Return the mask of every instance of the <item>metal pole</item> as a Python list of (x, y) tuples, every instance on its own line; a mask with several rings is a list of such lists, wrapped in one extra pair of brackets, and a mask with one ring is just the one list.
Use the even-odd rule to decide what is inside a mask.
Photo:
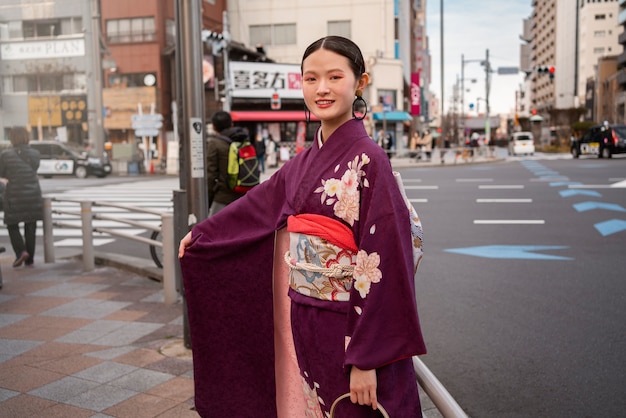
[(102, 75), (102, 53), (100, 41), (100, 7), (99, 0), (89, 0), (91, 4), (91, 11), (92, 21), (91, 26), (92, 48), (93, 60), (92, 58), (93, 83), (91, 88), (93, 92), (93, 96), (95, 111), (90, 126), (90, 138), (93, 142), (94, 149), (97, 156), (102, 156), (104, 152), (103, 105), (102, 88), (103, 90)]
[(464, 56), (462, 53), (461, 79), (461, 117), (462, 131), (462, 135), (461, 137), (463, 144), (465, 140), (465, 121), (464, 108), (465, 110), (464, 93), (465, 89), (464, 88), (464, 65), (465, 63)]
[(489, 49), (487, 49), (486, 52), (485, 68), (486, 76), (486, 95), (485, 99), (486, 107), (485, 135), (485, 139), (488, 145), (490, 141), (490, 123), (489, 116), (490, 112), (489, 95), (490, 85), (489, 87), (490, 81), (490, 72), (491, 72), (489, 60)]
[(83, 252), (82, 256), (83, 262), (83, 267), (84, 271), (92, 271), (95, 267), (95, 261), (93, 245), (92, 209), (91, 211), (92, 204), (91, 201), (81, 201), (81, 219), (83, 243)]
[(223, 60), (223, 71), (225, 95), (223, 107), (223, 111), (230, 112), (231, 108), (232, 97), (231, 99), (232, 90), (229, 77), (230, 71), (229, 52), (231, 37), (229, 30), (229, 24), (228, 15), (227, 11), (223, 11), (223, 30), (222, 34), (224, 42), (224, 47), (222, 48)]
[(163, 282), (164, 304), (172, 304), (177, 301), (176, 282), (174, 271), (174, 265), (177, 261), (174, 240), (173, 214), (169, 213), (165, 213), (161, 216), (162, 220), (162, 239), (163, 261)]
[(444, 111), (444, 73), (444, 0), (440, 0), (440, 20), (441, 18), (440, 27), (440, 53), (441, 57), (440, 58), (441, 66), (440, 70), (441, 84), (441, 116), (440, 120), (441, 134), (441, 142), (443, 145), (443, 138), (445, 137), (445, 133), (443, 129)]
[[(186, 150), (188, 145), (184, 139), (185, 131), (182, 124), (183, 118), (182, 108), (184, 101), (184, 91), (182, 81), (182, 62), (181, 57), (182, 45), (181, 36), (179, 35), (176, 39), (175, 60), (174, 64), (175, 72), (175, 100), (173, 107), (176, 111), (172, 113), (176, 115), (174, 122), (177, 126), (176, 132), (177, 132), (176, 138), (179, 142), (179, 165), (178, 169), (179, 177), (179, 187), (183, 190), (187, 188), (187, 152)], [(177, 0), (175, 4), (175, 15), (176, 33), (182, 34), (184, 29), (181, 14), (181, 0)]]
[(181, 50), (177, 58), (181, 58), (181, 66), (182, 86), (184, 91), (182, 111), (184, 139), (186, 143), (186, 168), (188, 200), (188, 209), (187, 220), (189, 228), (208, 217), (208, 194), (206, 182), (205, 161), (205, 123), (202, 75), (201, 0), (178, 0), (180, 6), (181, 30)]
[[(183, 313), (183, 329), (184, 347), (191, 349), (191, 341), (186, 300), (184, 289), (184, 283), (182, 279), (182, 274), (180, 266), (180, 263), (176, 262), (175, 267), (176, 285), (178, 291), (182, 297)], [(177, 243), (188, 233), (188, 227), (184, 218), (177, 215), (174, 219), (174, 251), (177, 251)], [(173, 195), (174, 213), (187, 213), (187, 198), (185, 190), (174, 190)]]
[(52, 199), (49, 197), (43, 197), (43, 230), (44, 252), (44, 263), (55, 263), (54, 241), (53, 232), (52, 207)]

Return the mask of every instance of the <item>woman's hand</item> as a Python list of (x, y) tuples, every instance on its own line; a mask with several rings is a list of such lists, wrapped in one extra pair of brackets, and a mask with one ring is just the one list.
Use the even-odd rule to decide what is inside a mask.
[(178, 257), (181, 258), (184, 256), (185, 248), (191, 245), (192, 239), (192, 233), (190, 232), (180, 241), (178, 253)]
[(369, 370), (361, 370), (354, 366), (352, 366), (350, 374), (350, 398), (353, 403), (357, 403), (361, 405), (371, 405), (375, 411), (377, 408), (377, 396), (376, 392), (377, 388), (377, 378), (375, 369)]

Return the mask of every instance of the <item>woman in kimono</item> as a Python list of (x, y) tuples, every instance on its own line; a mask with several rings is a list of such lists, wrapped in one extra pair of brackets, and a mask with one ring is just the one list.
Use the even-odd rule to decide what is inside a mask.
[(313, 43), (305, 50), (301, 66), (305, 106), (322, 122), (312, 146), (293, 158), (271, 177), (218, 214), (196, 225), (180, 243), (179, 254), (184, 282), (193, 351), (196, 409), (202, 416), (279, 417), (328, 417), (333, 402), (347, 392), (350, 400), (338, 403), (336, 417), (377, 417), (379, 403), (393, 417), (422, 417), (412, 356), (426, 353), (419, 323), (415, 299), (413, 251), (421, 246), (421, 239), (412, 237), (409, 213), (385, 152), (368, 136), (356, 107), (365, 104), (361, 96), (369, 80), (360, 49), (347, 38), (328, 36)]

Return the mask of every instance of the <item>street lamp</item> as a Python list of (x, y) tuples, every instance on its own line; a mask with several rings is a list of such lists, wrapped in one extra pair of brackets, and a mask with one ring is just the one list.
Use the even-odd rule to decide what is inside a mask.
[[(464, 69), (465, 63), (476, 62), (483, 62), (483, 59), (467, 59), (467, 61), (464, 57), (464, 54), (462, 54), (461, 80), (461, 101), (462, 109), (461, 116), (463, 123), (463, 131), (464, 129), (464, 124), (465, 116), (464, 114), (465, 110), (464, 105), (465, 107), (464, 100), (464, 81), (466, 80), (464, 76)], [(477, 79), (471, 79), (472, 81), (470, 82), (475, 83)]]

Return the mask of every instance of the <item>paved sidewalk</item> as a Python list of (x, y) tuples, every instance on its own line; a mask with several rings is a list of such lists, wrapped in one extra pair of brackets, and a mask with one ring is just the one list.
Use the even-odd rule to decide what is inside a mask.
[[(162, 271), (154, 268), (151, 260), (106, 253), (96, 253), (96, 270), (84, 273), (80, 250), (58, 252), (55, 263), (43, 264), (43, 248), (38, 247), (34, 268), (12, 268), (13, 255), (10, 249), (0, 255), (0, 270), (2, 274), (2, 288), (0, 292), (0, 418), (45, 417), (127, 417), (131, 418), (154, 417), (199, 417), (193, 409), (193, 378), (191, 352), (184, 348), (182, 304), (164, 305), (161, 282)], [(405, 158), (391, 158), (394, 168), (441, 166), (442, 162), (437, 152), (429, 162)], [(488, 162), (497, 159), (479, 156), (468, 161), (449, 151), (444, 157), (444, 164)], [(422, 404), (425, 417), (436, 418), (442, 416), (422, 392)], [(264, 176), (270, 176), (276, 169), (270, 169)]]
[(11, 268), (12, 257), (2, 256), (3, 287), (0, 293), (0, 417), (198, 417), (193, 410), (193, 379), (191, 354), (182, 344), (183, 327), (182, 304), (164, 305), (160, 283), (129, 271), (109, 266), (99, 266), (92, 272), (84, 273), (79, 259), (64, 259), (52, 264), (38, 264), (33, 268)]

